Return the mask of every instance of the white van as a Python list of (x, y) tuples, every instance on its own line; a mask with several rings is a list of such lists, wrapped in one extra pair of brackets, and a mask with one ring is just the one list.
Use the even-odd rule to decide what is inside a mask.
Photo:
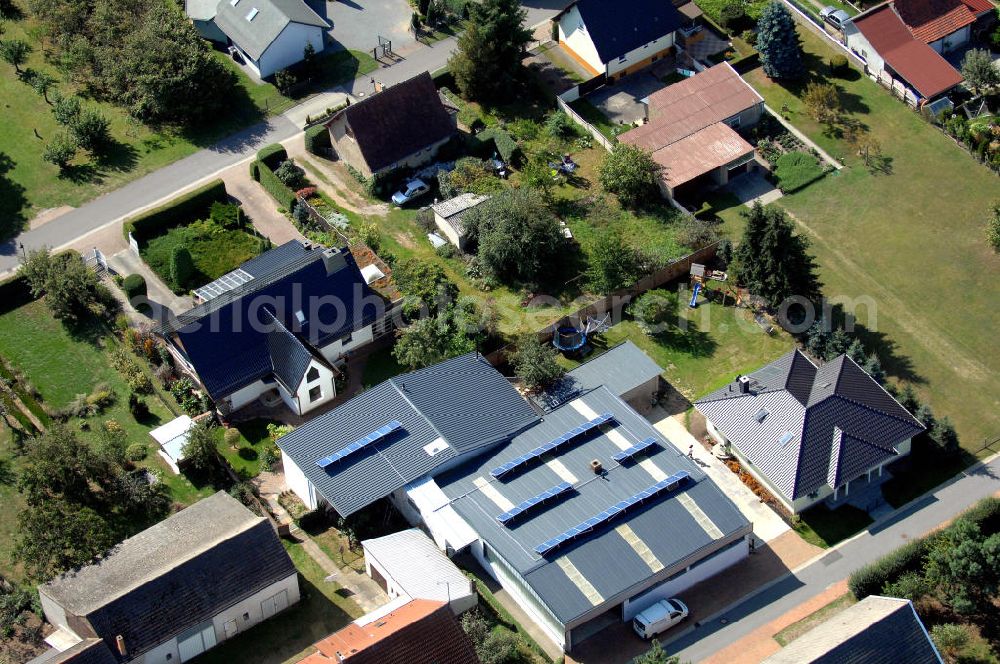
[(643, 639), (649, 639), (667, 630), (687, 618), (689, 611), (686, 605), (680, 599), (674, 598), (667, 600), (661, 600), (636, 615), (633, 619), (633, 627), (636, 633)]

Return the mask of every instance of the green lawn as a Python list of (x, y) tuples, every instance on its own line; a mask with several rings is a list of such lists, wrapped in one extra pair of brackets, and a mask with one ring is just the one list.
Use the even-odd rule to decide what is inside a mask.
[(847, 593), (807, 616), (789, 625), (774, 635), (774, 639), (783, 647), (795, 639), (859, 601), (848, 591)]
[(257, 419), (244, 422), (235, 425), (236, 430), (240, 433), (236, 451), (224, 443), (225, 428), (221, 427), (214, 428), (217, 449), (239, 476), (249, 479), (258, 475), (262, 471), (263, 450), (271, 440), (267, 430), (268, 420)]
[[(163, 234), (148, 240), (141, 252), (143, 259), (165, 284), (172, 285), (170, 266), (172, 253), (177, 246), (184, 246), (190, 251), (196, 270), (191, 286), (199, 286), (208, 283), (235, 269), (243, 263), (259, 254), (262, 246), (260, 237), (239, 229), (224, 229), (220, 227), (198, 224), (194, 226), (181, 226), (173, 228)], [(178, 293), (187, 292), (188, 288), (174, 289)]]
[(813, 508), (799, 515), (800, 520), (798, 524), (794, 526), (795, 531), (806, 541), (816, 546), (827, 548), (859, 532), (871, 524), (873, 520), (863, 511), (852, 506), (845, 505), (833, 510), (828, 509), (824, 504)]
[(227, 664), (234, 661), (243, 664), (277, 664), (283, 662), (294, 662), (312, 650), (311, 645), (345, 626), (364, 613), (353, 601), (341, 595), (339, 585), (324, 580), (326, 575), (314, 560), (308, 556), (300, 544), (286, 541), (284, 545), (299, 572), (301, 600), (276, 616), (253, 627), (200, 656), (197, 660), (198, 664)]
[[(374, 70), (378, 65), (368, 53), (340, 51), (320, 57), (320, 74), (310, 89), (301, 91), (298, 100), (282, 96), (271, 83), (255, 83), (241, 72), (228, 56), (220, 52), (214, 54), (239, 75), (239, 85), (229, 100), (228, 110), (213, 122), (199, 124), (191, 130), (153, 129), (130, 120), (125, 112), (111, 105), (87, 100), (84, 105), (98, 107), (111, 122), (111, 132), (116, 142), (106, 158), (94, 161), (82, 152), (65, 173), (41, 159), (43, 145), (62, 129), (53, 118), (50, 105), (15, 76), (14, 69), (5, 63), (0, 64), (0, 104), (3, 108), (3, 120), (0, 124), (0, 238), (10, 237), (42, 210), (63, 206), (76, 206), (186, 156), (270, 115), (284, 112), (311, 90), (328, 88)], [(29, 17), (21, 20), (4, 22), (4, 39), (22, 39), (36, 47), (23, 67), (49, 73), (60, 81), (56, 88), (65, 95), (77, 92), (76, 86), (64, 80), (38, 47), (39, 27)]]
[[(663, 368), (665, 379), (690, 401), (728, 383), (738, 374), (750, 372), (772, 361), (793, 348), (794, 342), (789, 336), (777, 330), (771, 337), (756, 324), (748, 310), (711, 303), (701, 303), (696, 310), (688, 309), (686, 302), (681, 305), (680, 317), (688, 323), (688, 330), (684, 332), (674, 330), (654, 337), (646, 335), (633, 320), (622, 321), (592, 341), (596, 355), (626, 340), (631, 340)], [(560, 356), (560, 363), (569, 369), (577, 366), (579, 361)]]
[[(911, 110), (856, 71), (847, 79), (831, 79), (839, 86), (851, 118), (867, 126), (891, 161), (891, 174), (870, 174), (840, 137), (810, 119), (793, 92), (767, 79), (759, 68), (745, 76), (775, 110), (787, 103), (790, 120), (836, 158), (845, 160), (848, 167), (780, 200), (812, 242), (827, 296), (874, 303), (858, 309), (858, 322), (866, 328), (867, 343), (877, 351), (892, 379), (912, 383), (939, 416), (947, 414), (957, 426), (964, 448), (974, 450), (1000, 435), (1000, 409), (995, 395), (1000, 387), (1000, 353), (996, 352), (995, 331), (1000, 262), (983, 240), (988, 205), (1000, 195), (998, 178)], [(811, 31), (800, 31), (814, 75), (825, 75), (825, 62), (834, 52)], [(722, 214), (735, 238), (742, 224), (732, 208)]]
[(392, 353), (392, 348), (387, 348), (369, 355), (366, 360), (362, 378), (362, 383), (365, 389), (372, 387), (407, 370), (408, 369), (398, 363)]
[(617, 135), (631, 128), (631, 126), (619, 125), (613, 124), (609, 118), (599, 109), (586, 99), (580, 99), (571, 103), (570, 107), (580, 115), (585, 120), (592, 125), (602, 134), (607, 138), (613, 141), (617, 139)]
[[(127, 433), (130, 441), (146, 444), (149, 450), (147, 458), (141, 465), (160, 471), (174, 501), (187, 505), (215, 492), (211, 486), (196, 486), (183, 476), (173, 474), (155, 451), (154, 444), (148, 433), (152, 428), (172, 419), (177, 409), (169, 395), (147, 395), (145, 399), (151, 411), (150, 419), (139, 422), (132, 418), (127, 406), (129, 389), (123, 378), (109, 363), (106, 349), (119, 342), (100, 329), (90, 330), (75, 336), (69, 333), (63, 325), (54, 319), (43, 301), (35, 301), (0, 315), (0, 353), (11, 366), (22, 372), (41, 394), (42, 402), (51, 409), (63, 408), (78, 394), (88, 394), (97, 383), (107, 383), (116, 395), (116, 403), (103, 413), (88, 419), (89, 431), (80, 430), (76, 421), (70, 423), (84, 439), (94, 439), (93, 430), (107, 420), (116, 420)], [(15, 490), (0, 482), (0, 499), (9, 498), (4, 516), (0, 520), (0, 572), (4, 574), (12, 572), (7, 557), (2, 554), (10, 547), (17, 510), (8, 508), (12, 503), (16, 506), (20, 499)], [(0, 459), (5, 457), (5, 449), (0, 447)]]
[(16, 471), (18, 467), (18, 461), (12, 446), (12, 432), (6, 424), (0, 423), (0, 502), (4, 507), (0, 512), (0, 573), (16, 581), (23, 581), (23, 567), (11, 557), (14, 544), (13, 534), (16, 530), (17, 515), (24, 506), (24, 500), (16, 487)]

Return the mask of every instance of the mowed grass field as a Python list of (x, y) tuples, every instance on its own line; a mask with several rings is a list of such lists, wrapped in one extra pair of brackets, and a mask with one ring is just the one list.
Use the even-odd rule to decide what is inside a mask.
[[(800, 99), (756, 69), (745, 76), (774, 110), (787, 104), (789, 120), (835, 157), (846, 161), (847, 168), (779, 201), (794, 217), (800, 229), (811, 241), (827, 296), (870, 301), (873, 306), (858, 308), (858, 321), (872, 332), (868, 339), (893, 379), (912, 383), (938, 416), (948, 415), (956, 425), (964, 447), (975, 452), (986, 442), (1000, 438), (1000, 355), (996, 336), (1000, 290), (1000, 257), (987, 247), (984, 236), (988, 205), (1000, 197), (1000, 180), (913, 111), (856, 71), (853, 80), (829, 79), (840, 87), (850, 117), (867, 126), (891, 161), (891, 173), (870, 174), (841, 138), (826, 131), (805, 113)], [(832, 48), (808, 29), (799, 29), (813, 71), (825, 77)], [(743, 224), (735, 207), (721, 213), (732, 236), (738, 238)]]

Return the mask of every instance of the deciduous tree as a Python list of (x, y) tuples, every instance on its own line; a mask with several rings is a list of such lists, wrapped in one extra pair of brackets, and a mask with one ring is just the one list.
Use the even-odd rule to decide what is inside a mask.
[(588, 283), (596, 293), (607, 294), (630, 285), (636, 281), (638, 260), (637, 251), (628, 245), (620, 233), (612, 230), (601, 233), (588, 254), (589, 265), (587, 272)]
[(961, 66), (961, 73), (969, 87), (976, 93), (983, 93), (1000, 84), (1000, 71), (994, 63), (990, 52), (985, 49), (971, 49), (965, 54)]
[(198, 472), (207, 472), (212, 470), (218, 462), (218, 456), (216, 448), (216, 438), (214, 428), (210, 420), (206, 418), (197, 422), (189, 431), (187, 441), (182, 450), (183, 460)]
[(56, 165), (60, 170), (64, 170), (74, 158), (77, 152), (78, 147), (76, 142), (72, 136), (64, 132), (61, 132), (56, 134), (48, 141), (43, 150), (42, 157), (45, 161)]
[(93, 108), (81, 111), (70, 126), (72, 133), (80, 147), (93, 154), (98, 154), (102, 152), (111, 144), (110, 121), (101, 113)]
[(21, 73), (20, 66), (26, 62), (33, 48), (25, 41), (18, 39), (12, 39), (10, 40), (0, 40), (0, 57), (6, 62), (14, 67), (16, 72)]
[(411, 258), (399, 261), (393, 269), (393, 277), (398, 287), (408, 300), (405, 304), (408, 314), (416, 314), (423, 306), (432, 311), (450, 306), (458, 295), (458, 288), (448, 277), (440, 265), (419, 259)]
[(605, 156), (599, 167), (599, 181), (604, 189), (616, 195), (623, 205), (634, 206), (652, 200), (657, 196), (659, 175), (663, 167), (654, 161), (650, 153), (636, 146), (617, 142), (610, 154)]
[(843, 111), (840, 95), (836, 86), (830, 83), (809, 82), (803, 95), (803, 101), (810, 115), (818, 122), (829, 125), (836, 123), (839, 119)]
[(565, 374), (565, 369), (557, 363), (558, 351), (550, 344), (541, 344), (535, 335), (528, 334), (523, 336), (518, 340), (514, 350), (509, 359), (518, 378), (531, 390), (537, 390), (549, 386)]

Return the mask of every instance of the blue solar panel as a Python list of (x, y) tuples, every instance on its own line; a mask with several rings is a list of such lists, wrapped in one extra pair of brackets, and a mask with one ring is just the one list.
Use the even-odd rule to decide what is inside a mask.
[(657, 439), (654, 437), (649, 437), (635, 444), (624, 450), (613, 455), (612, 458), (619, 463), (640, 453), (657, 444)]
[(497, 520), (503, 525), (507, 525), (513, 520), (527, 511), (543, 503), (571, 490), (573, 487), (571, 483), (567, 482), (562, 482), (541, 493), (520, 503), (511, 509), (497, 516)]
[(539, 457), (552, 451), (582, 435), (614, 419), (614, 414), (607, 412), (595, 418), (574, 428), (558, 437), (541, 445), (530, 451), (506, 462), (490, 471), (491, 475), (495, 478), (499, 478)]
[(663, 493), (675, 490), (683, 480), (691, 478), (687, 471), (679, 471), (673, 475), (624, 500), (617, 503), (598, 514), (535, 547), (536, 553), (543, 556), (562, 545), (577, 538), (610, 521), (631, 508)]
[(319, 467), (324, 468), (352, 454), (402, 428), (402, 424), (395, 420), (326, 457), (317, 460), (316, 463)]

